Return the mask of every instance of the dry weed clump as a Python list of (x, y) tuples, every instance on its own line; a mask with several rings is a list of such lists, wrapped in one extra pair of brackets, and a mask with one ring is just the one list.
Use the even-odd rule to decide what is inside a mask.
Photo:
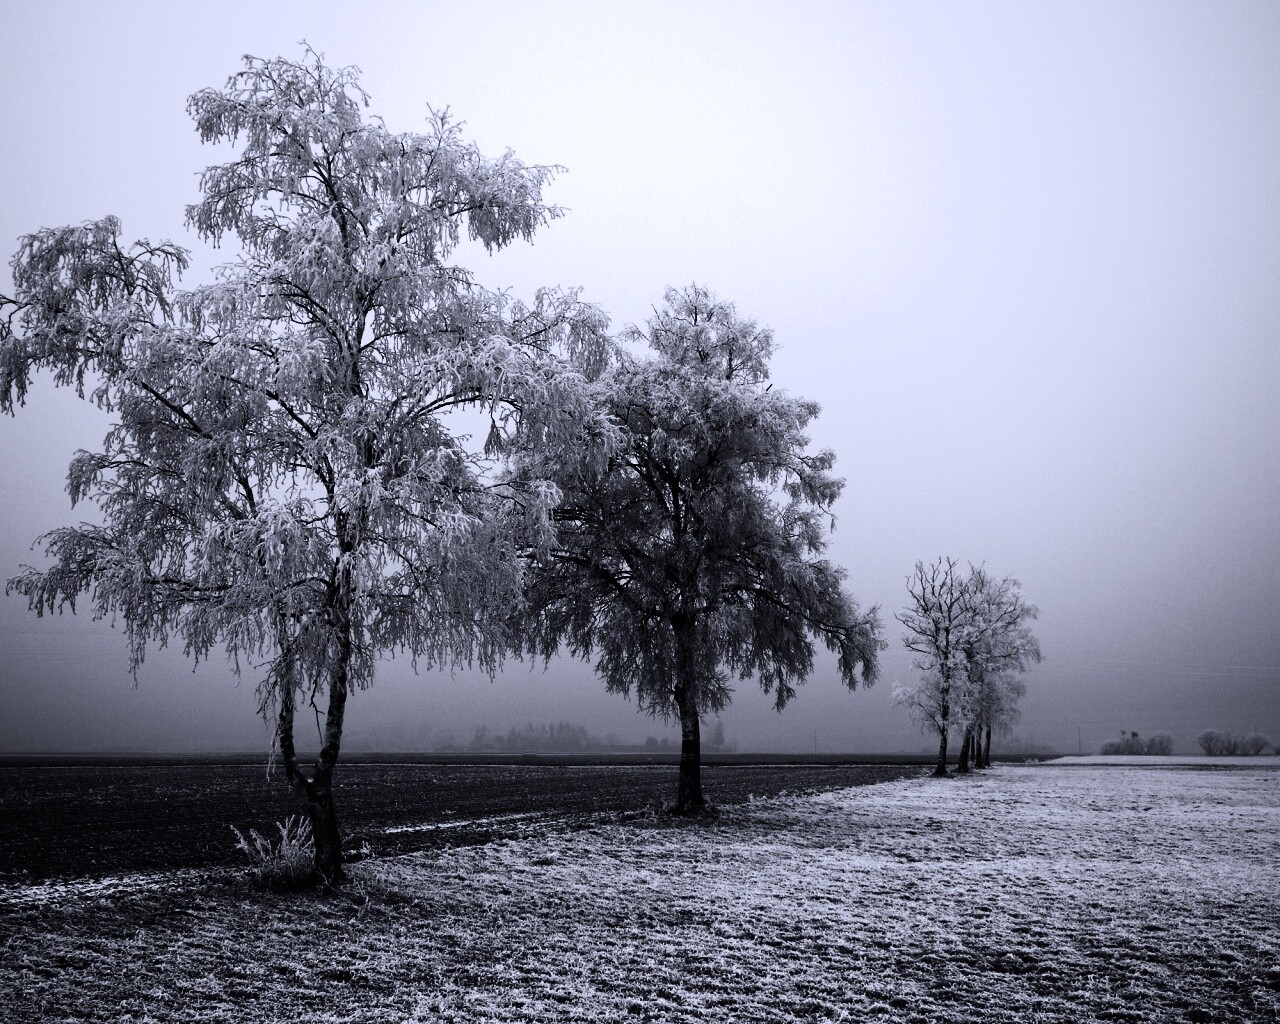
[(314, 845), (309, 822), (299, 816), (291, 816), (278, 824), (279, 840), (272, 841), (251, 828), (247, 837), (234, 826), (230, 826), (237, 839), (236, 847), (244, 853), (249, 861), (249, 877), (256, 888), (284, 891), (300, 890), (311, 886), (316, 879), (314, 864)]

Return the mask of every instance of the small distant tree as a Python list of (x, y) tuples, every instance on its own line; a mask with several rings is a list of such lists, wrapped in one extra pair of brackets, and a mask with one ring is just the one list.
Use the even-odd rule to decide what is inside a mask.
[(682, 291), (670, 290), (645, 331), (632, 329), (627, 340), (650, 347), (649, 358), (626, 356), (595, 384), (617, 437), (612, 456), (603, 464), (591, 456), (591, 444), (572, 444), (526, 465), (533, 477), (553, 479), (563, 496), (556, 514), (557, 540), (533, 573), (530, 603), (538, 618), (531, 645), (546, 655), (563, 646), (576, 656), (592, 659), (610, 691), (636, 695), (642, 709), (680, 721), (682, 745), (675, 812), (694, 815), (705, 808), (700, 775), (701, 718), (728, 705), (731, 677), (755, 678), (781, 711), (814, 666), (814, 640), (835, 651), (839, 676), (849, 688), (874, 681), (881, 642), (876, 612), (862, 613), (842, 588), (844, 571), (821, 558), (832, 505), (844, 484), (830, 473), (835, 457), (830, 451), (808, 452), (804, 429), (818, 411), (817, 404), (792, 397), (768, 383), (773, 335), (696, 285)]
[(1100, 749), (1101, 754), (1109, 756), (1123, 755), (1128, 756), (1135, 756), (1147, 753), (1147, 746), (1141, 739), (1138, 733), (1122, 730), (1119, 739), (1105, 742)]
[(1259, 733), (1253, 733), (1244, 736), (1239, 745), (1239, 753), (1246, 756), (1256, 756), (1262, 754), (1272, 742), (1268, 737)]
[(1041, 662), (1040, 644), (1029, 628), (1029, 622), (1038, 617), (1038, 609), (1024, 599), (1019, 581), (1010, 577), (996, 579), (982, 567), (971, 568), (964, 590), (968, 621), (960, 642), (963, 656), (966, 686), (962, 703), (965, 720), (965, 729), (959, 761), (959, 771), (968, 772), (970, 755), (977, 767), (988, 767), (992, 730), (1001, 731), (1009, 729), (1018, 714), (1016, 704), (1026, 690), (1019, 677), (1031, 664)]
[(971, 757), (980, 768), (989, 765), (991, 733), (1007, 731), (1018, 716), (1016, 705), (1026, 688), (1018, 676), (1041, 657), (1039, 645), (1027, 624), (1038, 616), (1037, 608), (1025, 601), (1018, 580), (992, 577), (983, 567), (971, 567), (967, 575), (961, 572), (954, 559), (943, 557), (928, 566), (919, 561), (907, 583), (910, 603), (897, 617), (906, 629), (902, 643), (917, 656), (913, 663), (920, 675), (913, 684), (895, 689), (895, 703), (907, 709), (916, 722), (939, 735), (939, 753), (934, 775), (945, 776), (949, 737), (954, 728), (964, 728), (959, 770), (967, 773)]
[(914, 721), (938, 735), (939, 745), (935, 776), (945, 776), (950, 732), (961, 710), (962, 689), (967, 683), (964, 671), (964, 647), (972, 628), (972, 608), (967, 599), (966, 580), (953, 558), (941, 557), (929, 566), (919, 561), (906, 583), (911, 602), (897, 617), (904, 627), (903, 645), (918, 656), (912, 663), (920, 674), (914, 685), (894, 688), (894, 703), (907, 709)]
[[(135, 669), (149, 644), (177, 638), (197, 660), (223, 647), (239, 670), (247, 662), (260, 672), (261, 711), (271, 721), (287, 777), (307, 804), (319, 873), (332, 880), (341, 874), (341, 838), (332, 792), (349, 696), (372, 682), (378, 657), (401, 652), (428, 666), (471, 662), (491, 669), (512, 641), (506, 610), (521, 603), (519, 548), (550, 543), (555, 488), (535, 478), (498, 484), (492, 453), (550, 442), (591, 419), (583, 375), (598, 368), (607, 350), (604, 318), (571, 295), (543, 292), (531, 307), (481, 289), (449, 258), (464, 233), (492, 251), (526, 238), (560, 213), (541, 198), (554, 169), (481, 156), (445, 114), (432, 115), (426, 134), (394, 134), (361, 114), (367, 102), (354, 69), (331, 70), (310, 50), (303, 61), (252, 59), (223, 88), (198, 91), (188, 105), (203, 140), (239, 144), (237, 158), (206, 170), (186, 221), (205, 240), (236, 236), (241, 254), (210, 285), (185, 292), (173, 287), (189, 256), (172, 243), (124, 245), (116, 218), (24, 237), (13, 265), (14, 297), (0, 297), (0, 408), (12, 413), (39, 369), (116, 416), (101, 453), (78, 453), (68, 474), (72, 499), (97, 502), (102, 523), (56, 530), (43, 539), (51, 566), (25, 569), (9, 583), (38, 613), (68, 607), (89, 592), (95, 616), (118, 616), (126, 625)], [(294, 710), (310, 704), (323, 720), (322, 750), (309, 772), (295, 755)], [(484, 453), (458, 435), (453, 413), (461, 408), (490, 421)]]
[(1197, 743), (1201, 748), (1205, 755), (1218, 756), (1225, 754), (1230, 746), (1230, 737), (1215, 730), (1206, 730), (1197, 737)]
[(1173, 754), (1173, 738), (1170, 733), (1161, 731), (1154, 733), (1148, 737), (1145, 743), (1145, 751), (1146, 755), (1167, 756)]

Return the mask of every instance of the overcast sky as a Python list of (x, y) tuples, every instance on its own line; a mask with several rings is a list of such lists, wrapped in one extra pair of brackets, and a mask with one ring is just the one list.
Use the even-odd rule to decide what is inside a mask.
[[(1280, 732), (1280, 4), (1267, 2), (865, 3), (60, 3), (9, 3), (0, 48), (0, 243), (11, 254), (21, 233), (116, 213), (129, 237), (167, 237), (198, 250), (193, 284), (218, 260), (181, 227), (201, 169), (217, 157), (200, 145), (184, 108), (190, 92), (226, 81), (243, 55), (300, 57), (304, 37), (334, 65), (358, 64), (372, 108), (394, 130), (420, 130), (427, 108), (450, 107), (484, 151), (566, 166), (550, 196), (571, 211), (527, 245), (470, 264), (482, 283), (528, 295), (541, 284), (579, 286), (621, 326), (644, 320), (667, 286), (701, 282), (776, 331), (775, 385), (822, 403), (813, 442), (834, 448), (847, 483), (829, 552), (862, 605), (881, 605), (891, 646), (875, 689), (847, 694), (826, 661), (782, 716), (747, 682), (724, 717), (728, 739), (744, 749), (892, 750), (927, 744), (890, 701), (892, 685), (912, 675), (895, 620), (913, 563), (946, 554), (1021, 579), (1036, 604), (1045, 662), (1032, 671), (1019, 736), (1076, 752), (1126, 729), (1175, 731), (1186, 747), (1203, 727)], [(0, 603), (0, 750), (266, 748), (249, 674), (239, 685), (220, 661), (193, 672), (178, 652), (156, 652), (132, 689), (123, 637), (83, 615), (39, 620), (13, 595)], [(393, 661), (348, 710), (348, 736), (569, 720), (626, 738), (668, 734), (574, 664), (511, 668), (498, 678), (413, 674)], [(13, 576), (38, 533), (92, 514), (70, 509), (63, 485), (71, 453), (99, 445), (107, 421), (44, 379), (18, 417), (0, 422), (0, 577)]]

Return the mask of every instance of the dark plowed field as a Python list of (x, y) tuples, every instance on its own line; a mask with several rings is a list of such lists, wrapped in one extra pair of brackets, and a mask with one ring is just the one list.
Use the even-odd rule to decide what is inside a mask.
[[(0, 767), (0, 881), (106, 876), (124, 872), (235, 864), (241, 861), (229, 825), (275, 835), (275, 823), (299, 810), (278, 769), (270, 777), (262, 764), (183, 764), (173, 765)], [(674, 798), (676, 768), (671, 765), (362, 764), (342, 765), (337, 780), (339, 814), (351, 849), (366, 844), (377, 855), (485, 841), (503, 833), (514, 817), (568, 825), (587, 814), (604, 812), (633, 813), (663, 806)], [(729, 804), (785, 792), (819, 791), (870, 784), (924, 772), (914, 765), (706, 765), (703, 790), (713, 803)]]

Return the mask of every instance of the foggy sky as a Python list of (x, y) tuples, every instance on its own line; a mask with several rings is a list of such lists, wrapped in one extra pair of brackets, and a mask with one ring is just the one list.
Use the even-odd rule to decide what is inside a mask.
[[(1039, 608), (1044, 663), (1031, 671), (1019, 737), (1076, 752), (1126, 729), (1174, 731), (1185, 748), (1203, 727), (1280, 732), (1280, 7), (1273, 3), (880, 3), (426, 4), (124, 4), (10, 4), (0, 45), (0, 246), (12, 254), (22, 233), (116, 213), (127, 237), (170, 238), (195, 250), (194, 285), (220, 260), (181, 227), (201, 169), (227, 155), (200, 145), (185, 110), (186, 96), (237, 71), (241, 53), (299, 58), (304, 37), (333, 64), (358, 64), (375, 113), (394, 131), (421, 130), (427, 107), (450, 107), (485, 153), (566, 165), (549, 196), (571, 211), (524, 246), (468, 260), (480, 283), (528, 296), (539, 285), (579, 286), (621, 326), (644, 321), (668, 285), (702, 283), (776, 331), (775, 385), (822, 403), (813, 444), (834, 448), (846, 485), (829, 551), (862, 606), (880, 605), (891, 645), (875, 689), (848, 694), (826, 660), (782, 715), (747, 681), (724, 716), (727, 738), (745, 750), (900, 750), (928, 743), (890, 702), (893, 683), (912, 677), (895, 620), (913, 563), (946, 554), (1018, 578)], [(123, 636), (85, 614), (39, 620), (13, 595), (0, 602), (0, 751), (266, 748), (250, 666), (239, 683), (219, 661), (193, 670), (179, 652), (153, 652), (133, 688)], [(414, 675), (402, 659), (387, 663), (347, 714), (350, 737), (411, 725), (462, 732), (565, 719), (636, 741), (665, 731), (574, 663), (511, 667), (493, 682), (475, 673)], [(107, 420), (43, 379), (16, 418), (0, 420), (0, 577), (13, 576), (38, 533), (93, 514), (70, 507), (63, 487), (70, 455), (99, 446)]]

